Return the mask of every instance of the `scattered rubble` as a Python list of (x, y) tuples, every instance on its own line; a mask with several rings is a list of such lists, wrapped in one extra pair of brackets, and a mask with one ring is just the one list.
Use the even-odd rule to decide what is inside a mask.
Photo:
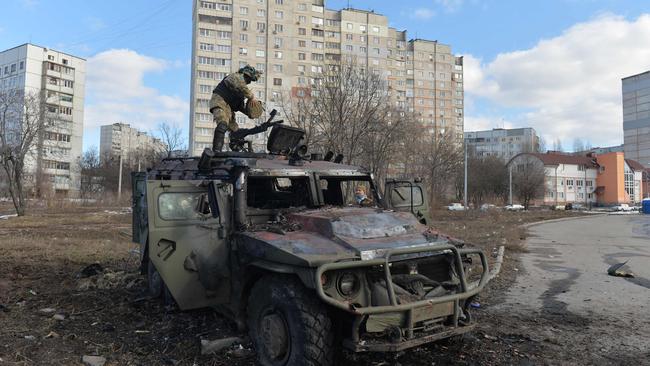
[(56, 314), (52, 317), (54, 320), (61, 321), (65, 320), (65, 315), (63, 314)]
[(241, 338), (237, 337), (228, 337), (223, 339), (213, 340), (213, 341), (202, 339), (201, 342), (201, 354), (204, 355), (220, 352), (220, 351), (233, 345), (236, 343), (240, 343), (242, 342)]
[(622, 269), (621, 268), (626, 265), (628, 261), (621, 263), (617, 263), (609, 267), (607, 271), (608, 275), (612, 276), (621, 277), (626, 277), (631, 278), (635, 277), (633, 273), (631, 271), (627, 271)]
[(81, 278), (78, 283), (77, 288), (82, 291), (97, 289), (101, 290), (119, 288), (132, 289), (142, 278), (136, 273), (128, 273), (121, 271), (115, 272), (108, 272), (85, 278)]
[(52, 308), (43, 308), (38, 311), (43, 314), (48, 314), (55, 313), (56, 311), (56, 309)]
[(98, 262), (90, 264), (81, 270), (79, 275), (81, 278), (85, 278), (94, 276), (104, 272), (103, 268)]
[(101, 356), (95, 356), (83, 355), (82, 360), (83, 364), (87, 366), (103, 366), (106, 362), (106, 358), (105, 358)]

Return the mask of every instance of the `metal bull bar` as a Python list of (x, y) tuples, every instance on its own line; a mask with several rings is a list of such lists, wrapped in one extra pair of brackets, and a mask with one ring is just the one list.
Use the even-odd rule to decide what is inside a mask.
[[(489, 270), (486, 256), (480, 249), (459, 249), (450, 244), (406, 248), (387, 251), (384, 257), (374, 259), (323, 264), (318, 267), (315, 273), (315, 286), (317, 293), (322, 300), (335, 307), (360, 315), (379, 314), (384, 313), (406, 311), (410, 314), (413, 309), (420, 307), (465, 299), (475, 295), (483, 289), (489, 279)], [(454, 255), (454, 260), (460, 279), (461, 292), (404, 304), (398, 304), (393, 285), (389, 264), (392, 256), (428, 252), (442, 252), (451, 251)], [(347, 302), (339, 301), (328, 296), (324, 291), (321, 277), (323, 273), (334, 270), (353, 269), (364, 267), (378, 266), (383, 265), (388, 295), (391, 305), (378, 306), (356, 307)], [(461, 255), (469, 254), (479, 254), (483, 271), (478, 286), (469, 289), (463, 268)]]

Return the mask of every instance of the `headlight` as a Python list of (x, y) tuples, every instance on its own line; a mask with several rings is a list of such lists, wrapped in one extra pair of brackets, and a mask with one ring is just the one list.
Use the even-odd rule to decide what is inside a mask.
[(360, 282), (358, 278), (354, 273), (350, 272), (346, 272), (339, 276), (337, 284), (337, 288), (340, 294), (345, 297), (353, 297), (359, 290)]

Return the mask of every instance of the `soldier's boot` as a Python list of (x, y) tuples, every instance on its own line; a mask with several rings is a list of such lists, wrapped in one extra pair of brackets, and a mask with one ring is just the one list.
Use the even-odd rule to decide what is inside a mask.
[(224, 123), (219, 123), (215, 129), (213, 139), (213, 151), (217, 152), (221, 152), (224, 144), (225, 134), (228, 129), (227, 125)]

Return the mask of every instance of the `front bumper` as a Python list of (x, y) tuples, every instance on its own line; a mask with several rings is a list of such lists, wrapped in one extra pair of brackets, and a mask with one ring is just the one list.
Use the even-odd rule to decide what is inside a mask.
[[(436, 244), (424, 246), (391, 250), (386, 252), (383, 258), (355, 261), (323, 264), (315, 272), (315, 279), (316, 291), (321, 300), (334, 307), (355, 315), (350, 339), (344, 341), (345, 347), (355, 352), (374, 351), (399, 351), (470, 331), (473, 325), (459, 325), (460, 310), (460, 302), (478, 294), (488, 282), (489, 274), (487, 259), (484, 253), (478, 249), (460, 249), (450, 244)], [(454, 258), (453, 264), (459, 277), (460, 283), (460, 291), (456, 293), (407, 303), (399, 304), (394, 290), (390, 268), (391, 258), (397, 256), (417, 253), (451, 253)], [(391, 305), (377, 306), (357, 307), (347, 302), (334, 299), (326, 294), (320, 279), (324, 272), (336, 270), (355, 269), (383, 265), (387, 294)], [(402, 336), (390, 342), (368, 342), (360, 340), (360, 324), (371, 315), (389, 313), (403, 316), (404, 321), (401, 327)], [(442, 304), (449, 304), (453, 305), (452, 319), (448, 325), (434, 331), (415, 333), (415, 324), (420, 313), (432, 310)], [(476, 286), (469, 288), (463, 266), (462, 255), (477, 254), (480, 258), (482, 269), (481, 278)]]

